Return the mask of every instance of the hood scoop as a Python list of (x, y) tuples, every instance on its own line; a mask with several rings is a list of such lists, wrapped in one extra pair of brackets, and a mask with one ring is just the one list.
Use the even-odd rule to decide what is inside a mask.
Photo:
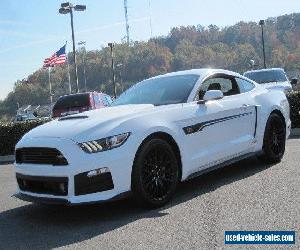
[(81, 119), (85, 119), (89, 117), (87, 115), (83, 115), (81, 116), (70, 116), (59, 118), (58, 121), (71, 120)]

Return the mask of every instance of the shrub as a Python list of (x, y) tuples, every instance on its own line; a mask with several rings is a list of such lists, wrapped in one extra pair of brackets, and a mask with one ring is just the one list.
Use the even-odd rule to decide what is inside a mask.
[(22, 136), (32, 129), (49, 121), (48, 119), (41, 119), (43, 120), (28, 121), (24, 122), (12, 123), (0, 123), (0, 155), (10, 155), (14, 154), (15, 145), (16, 145), (18, 141), (22, 138)]
[(287, 96), (289, 101), (290, 107), (290, 115), (292, 123), (292, 128), (300, 128), (300, 113), (299, 115), (300, 109), (300, 91), (296, 91), (289, 93)]

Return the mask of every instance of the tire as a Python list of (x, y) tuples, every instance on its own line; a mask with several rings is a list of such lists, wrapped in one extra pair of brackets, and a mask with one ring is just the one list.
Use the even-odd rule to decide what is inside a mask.
[(263, 144), (263, 153), (259, 158), (263, 161), (267, 163), (275, 163), (280, 162), (284, 154), (285, 150), (286, 136), (286, 132), (285, 123), (280, 115), (276, 114), (277, 113), (272, 113), (268, 119), (265, 130)]
[(133, 166), (132, 177), (132, 185), (133, 197), (140, 205), (151, 208), (156, 208), (165, 205), (173, 196), (179, 183), (180, 169), (178, 160), (170, 144), (163, 140), (158, 138), (155, 138), (148, 141), (142, 145), (138, 152)]

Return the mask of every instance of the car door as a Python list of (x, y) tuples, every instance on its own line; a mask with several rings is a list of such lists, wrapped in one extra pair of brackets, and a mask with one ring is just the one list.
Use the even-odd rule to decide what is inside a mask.
[(189, 169), (190, 173), (194, 172), (225, 161), (238, 156), (249, 152), (254, 136), (255, 131), (256, 113), (255, 106), (248, 104), (245, 100), (240, 98), (240, 91), (235, 78), (229, 75), (219, 74), (207, 78), (201, 85), (199, 91), (199, 99), (202, 99), (207, 90), (221, 90), (225, 96), (222, 99), (209, 101), (200, 105), (196, 102), (188, 103), (183, 107), (185, 111), (191, 114), (191, 118), (184, 121), (183, 129), (185, 136), (184, 142), (186, 151), (185, 154), (189, 162)]

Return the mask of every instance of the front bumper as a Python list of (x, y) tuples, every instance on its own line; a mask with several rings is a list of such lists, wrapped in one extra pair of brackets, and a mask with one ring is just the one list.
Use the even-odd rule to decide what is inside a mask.
[[(16, 173), (16, 178), (18, 185), (18, 189), (15, 196), (23, 200), (43, 203), (76, 204), (87, 203), (111, 200), (115, 198), (119, 198), (121, 195), (130, 191), (131, 181), (131, 170), (134, 158), (134, 154), (130, 154), (128, 148), (131, 143), (129, 139), (124, 146), (100, 153), (90, 154), (83, 152), (75, 142), (69, 139), (57, 138), (32, 138), (23, 140), (17, 145), (17, 148), (36, 147), (45, 147), (58, 149), (64, 156), (67, 160), (69, 164), (65, 166), (57, 166), (42, 164), (24, 164), (15, 163)], [(105, 169), (105, 172), (92, 177), (86, 176), (89, 172), (97, 169)]]
[(36, 203), (41, 204), (63, 205), (69, 206), (84, 205), (97, 204), (120, 200), (128, 197), (132, 194), (130, 193), (132, 192), (128, 191), (115, 196), (109, 199), (105, 200), (90, 201), (86, 201), (78, 203), (73, 203), (67, 199), (63, 198), (55, 198), (39, 197), (22, 193), (17, 193), (12, 196), (14, 197), (24, 201)]

